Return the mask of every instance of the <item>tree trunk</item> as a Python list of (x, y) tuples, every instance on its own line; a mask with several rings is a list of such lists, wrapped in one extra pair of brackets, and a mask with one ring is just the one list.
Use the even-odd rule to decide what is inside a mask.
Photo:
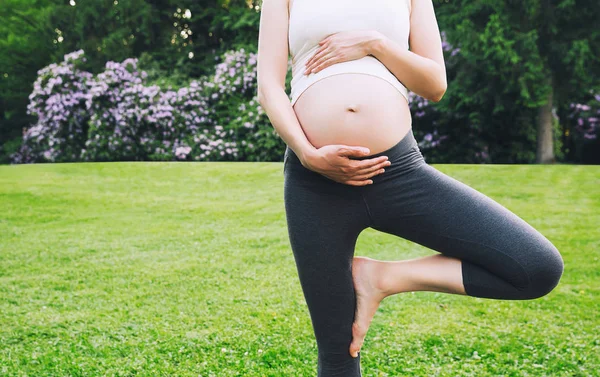
[(553, 117), (552, 113), (553, 101), (553, 81), (551, 75), (549, 75), (548, 79), (551, 90), (548, 95), (546, 104), (541, 106), (538, 111), (538, 115), (537, 119), (538, 123), (537, 132), (537, 140), (536, 163), (540, 163), (544, 164), (549, 163), (553, 163), (555, 159), (553, 148)]

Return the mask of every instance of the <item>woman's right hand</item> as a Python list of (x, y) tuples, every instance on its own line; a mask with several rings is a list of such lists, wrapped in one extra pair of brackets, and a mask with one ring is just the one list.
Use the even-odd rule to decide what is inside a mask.
[(370, 178), (384, 172), (384, 167), (391, 165), (386, 156), (361, 160), (353, 160), (348, 157), (361, 157), (369, 154), (370, 152), (368, 148), (357, 146), (351, 146), (339, 144), (332, 144), (321, 147), (315, 150), (301, 161), (303, 166), (324, 176), (336, 182), (357, 186), (362, 186), (374, 183)]

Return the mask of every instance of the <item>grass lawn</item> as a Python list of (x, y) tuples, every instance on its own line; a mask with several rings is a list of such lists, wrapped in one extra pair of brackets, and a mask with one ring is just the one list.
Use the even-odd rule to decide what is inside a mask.
[[(288, 239), (283, 202), (282, 163), (230, 162), (132, 162), (112, 163), (0, 165), (0, 376), (299, 376), (316, 377), (317, 349)], [(530, 223), (556, 245), (565, 260), (565, 272), (557, 289), (538, 300), (502, 301), (431, 292), (405, 293), (384, 299), (373, 321), (361, 352), (363, 377), (395, 376), (600, 376), (600, 166), (544, 165), (431, 165), (493, 198)], [(420, 245), (368, 228), (359, 237), (356, 254), (387, 260), (407, 259), (437, 253)]]

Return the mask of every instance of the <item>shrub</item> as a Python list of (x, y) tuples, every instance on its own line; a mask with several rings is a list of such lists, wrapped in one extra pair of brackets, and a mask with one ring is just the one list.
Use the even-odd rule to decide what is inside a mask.
[(585, 100), (580, 103), (573, 103), (569, 104), (569, 111), (567, 117), (569, 121), (567, 132), (567, 136), (570, 136), (574, 144), (576, 160), (588, 163), (600, 163), (600, 94), (595, 92), (594, 90), (590, 90)]
[(191, 81), (188, 85), (177, 90), (162, 90), (158, 86), (145, 83), (146, 73), (138, 69), (138, 59), (127, 59), (121, 63), (108, 61), (103, 72), (95, 76), (77, 67), (85, 60), (82, 50), (65, 56), (65, 61), (42, 69), (31, 97), (30, 114), (38, 116), (36, 124), (25, 131), (21, 147), (11, 157), (13, 163), (73, 161), (156, 160), (261, 160), (275, 157), (279, 159), (284, 145), (271, 125), (256, 97), (256, 55), (243, 50), (226, 52), (218, 65), (212, 78)]
[(64, 60), (58, 64), (54, 63), (38, 71), (38, 77), (34, 83), (32, 92), (29, 97), (30, 102), (27, 108), (27, 114), (37, 116), (37, 122), (23, 133), (22, 145), (16, 153), (10, 155), (13, 163), (27, 163), (47, 161), (56, 162), (76, 161), (80, 159), (82, 147), (87, 137), (87, 123), (89, 119), (89, 113), (86, 108), (85, 103), (88, 97), (88, 90), (87, 81), (92, 75), (77, 68), (78, 64), (86, 61), (83, 51), (79, 50), (64, 56)]
[(589, 140), (597, 140), (600, 127), (600, 94), (593, 94), (593, 97), (584, 103), (571, 103), (569, 107), (571, 111), (568, 117), (575, 120), (574, 127), (575, 134), (574, 137)]

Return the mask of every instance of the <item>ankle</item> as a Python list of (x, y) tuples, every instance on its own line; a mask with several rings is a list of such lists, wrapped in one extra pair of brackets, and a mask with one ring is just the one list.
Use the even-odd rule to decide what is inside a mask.
[(411, 287), (410, 276), (408, 261), (404, 260), (397, 261), (383, 261), (383, 262), (380, 268), (379, 275), (380, 276), (378, 285), (380, 290), (385, 297), (400, 293), (408, 292), (412, 290)]
[(387, 261), (380, 261), (377, 272), (376, 288), (380, 291), (384, 298), (392, 295), (396, 293), (394, 283), (394, 275), (393, 262)]

